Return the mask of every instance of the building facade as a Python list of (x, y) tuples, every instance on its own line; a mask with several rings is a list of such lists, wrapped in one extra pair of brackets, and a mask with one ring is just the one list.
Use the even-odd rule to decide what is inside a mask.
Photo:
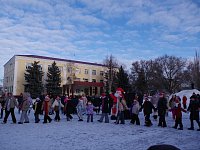
[(80, 95), (84, 93), (84, 94), (89, 95), (100, 95), (100, 94), (103, 90), (104, 72), (106, 71), (106, 67), (104, 65), (95, 63), (86, 62), (71, 60), (63, 59), (48, 57), (32, 55), (14, 55), (4, 66), (4, 79), (3, 86), (4, 90), (7, 90), (7, 92), (12, 92), (14, 96), (15, 95), (19, 95), (19, 94), (24, 92), (24, 87), (25, 81), (24, 74), (27, 68), (27, 67), (31, 66), (34, 61), (39, 61), (40, 69), (44, 72), (43, 81), (44, 86), (46, 83), (48, 69), (52, 64), (55, 61), (61, 72), (61, 84), (63, 92), (63, 94), (72, 95)]

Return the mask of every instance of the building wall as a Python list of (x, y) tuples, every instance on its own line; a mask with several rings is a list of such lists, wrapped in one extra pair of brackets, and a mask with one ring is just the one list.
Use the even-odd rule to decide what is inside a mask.
[[(35, 61), (39, 61), (39, 66), (40, 64), (44, 73), (43, 80), (44, 85), (47, 78), (48, 67), (49, 65), (50, 67), (54, 60), (35, 58), (35, 57), (15, 56), (7, 62), (4, 66), (4, 87), (8, 87), (6, 88), (15, 95), (19, 95), (19, 94), (24, 92), (24, 88), (25, 80), (24, 75), (26, 68), (26, 66), (30, 65)], [(61, 86), (65, 85), (67, 82), (67, 78), (73, 73), (75, 74), (76, 78), (80, 81), (84, 81), (84, 79), (88, 79), (89, 82), (92, 82), (94, 78), (97, 81), (95, 82), (99, 82), (104, 79), (102, 75), (100, 75), (100, 71), (104, 72), (106, 68), (102, 66), (86, 64), (82, 63), (75, 63), (64, 61), (55, 61), (58, 67), (60, 68), (61, 72)], [(71, 73), (67, 69), (71, 67), (73, 68), (73, 72)], [(92, 70), (96, 70), (96, 75), (92, 75)], [(85, 69), (88, 69), (88, 74), (85, 74)], [(14, 88), (13, 89), (13, 90), (10, 89)]]

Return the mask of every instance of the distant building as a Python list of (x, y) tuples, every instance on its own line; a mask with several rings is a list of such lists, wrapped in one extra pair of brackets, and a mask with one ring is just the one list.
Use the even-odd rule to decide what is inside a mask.
[(41, 66), (41, 69), (44, 73), (43, 80), (44, 86), (47, 78), (48, 67), (50, 67), (54, 61), (55, 61), (61, 72), (61, 84), (63, 92), (63, 94), (73, 95), (77, 95), (85, 93), (85, 94), (90, 95), (94, 95), (98, 94), (99, 96), (102, 91), (103, 91), (103, 87), (104, 73), (106, 71), (106, 67), (104, 65), (95, 63), (86, 62), (71, 60), (56, 58), (40, 56), (32, 55), (14, 55), (4, 66), (4, 74), (3, 87), (5, 91), (5, 88), (8, 92), (12, 92), (14, 96), (15, 95), (19, 95), (19, 94), (24, 92), (24, 88), (25, 80), (24, 75), (26, 68), (30, 66), (34, 61), (39, 61), (39, 65)]

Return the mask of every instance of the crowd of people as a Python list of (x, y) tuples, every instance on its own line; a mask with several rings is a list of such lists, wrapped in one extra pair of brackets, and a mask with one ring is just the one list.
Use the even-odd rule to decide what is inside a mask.
[(152, 127), (151, 115), (156, 121), (159, 116), (158, 126), (165, 128), (167, 124), (165, 119), (167, 111), (172, 112), (172, 116), (175, 122), (173, 128), (183, 130), (182, 116), (182, 112), (190, 113), (190, 126), (189, 130), (194, 130), (194, 121), (196, 121), (199, 127), (196, 131), (200, 131), (199, 111), (200, 109), (200, 95), (194, 93), (191, 95), (189, 104), (187, 107), (187, 97), (184, 95), (182, 99), (174, 94), (169, 101), (165, 96), (165, 94), (161, 92), (161, 93), (150, 96), (146, 94), (143, 97), (143, 102), (139, 101), (139, 96), (135, 95), (131, 101), (131, 105), (127, 105), (126, 98), (125, 100), (124, 92), (122, 88), (117, 88), (115, 93), (105, 94), (107, 93), (102, 93), (100, 97), (91, 97), (83, 95), (78, 96), (74, 97), (71, 96), (69, 97), (65, 95), (61, 96), (52, 96), (47, 94), (39, 96), (33, 101), (29, 93), (24, 93), (20, 95), (17, 99), (11, 93), (7, 93), (2, 96), (0, 100), (0, 104), (1, 112), (0, 118), (3, 119), (3, 124), (6, 124), (9, 116), (11, 114), (13, 124), (17, 122), (15, 115), (15, 108), (18, 107), (18, 112), (21, 116), (18, 124), (29, 123), (29, 114), (32, 108), (34, 111), (35, 123), (40, 123), (40, 116), (43, 115), (43, 123), (51, 123), (52, 119), (52, 115), (54, 115), (54, 121), (59, 122), (61, 118), (60, 113), (66, 115), (66, 120), (69, 121), (73, 119), (73, 114), (77, 114), (79, 121), (84, 121), (84, 115), (88, 116), (86, 120), (88, 122), (93, 122), (93, 114), (99, 114), (101, 109), (101, 115), (98, 122), (103, 122), (105, 117), (105, 124), (110, 122), (109, 114), (112, 120), (115, 120), (115, 124), (125, 124), (126, 114), (128, 112), (130, 116), (130, 123), (140, 125), (139, 113), (143, 111), (145, 118), (145, 126)]

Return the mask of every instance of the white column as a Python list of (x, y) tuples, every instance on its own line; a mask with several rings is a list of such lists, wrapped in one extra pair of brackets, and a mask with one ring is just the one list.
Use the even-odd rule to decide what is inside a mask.
[(16, 90), (17, 92), (17, 87), (19, 87), (17, 84), (17, 76), (18, 64), (18, 60), (16, 59), (16, 55), (14, 59), (14, 65), (15, 63), (14, 68), (14, 74), (13, 87), (13, 95), (16, 95), (17, 94)]

